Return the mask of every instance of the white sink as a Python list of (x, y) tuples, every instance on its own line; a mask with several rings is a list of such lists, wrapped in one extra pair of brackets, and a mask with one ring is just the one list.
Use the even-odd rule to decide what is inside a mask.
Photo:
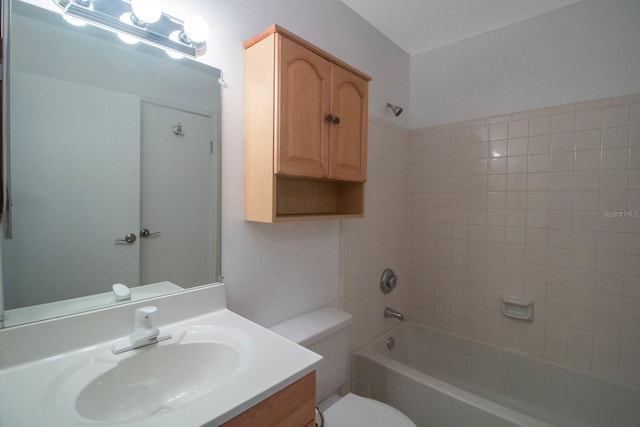
[(173, 335), (170, 340), (114, 355), (110, 349), (104, 349), (81, 358), (52, 380), (44, 395), (43, 404), (45, 412), (58, 413), (62, 410), (73, 417), (66, 417), (72, 423), (82, 419), (110, 423), (132, 422), (146, 419), (174, 410), (205, 396), (232, 380), (248, 365), (254, 354), (252, 340), (241, 330), (220, 326), (192, 326), (167, 329)]
[(201, 342), (178, 345), (172, 344), (141, 349), (136, 354), (117, 363), (100, 361), (95, 363), (106, 363), (112, 367), (89, 383), (79, 394), (76, 400), (76, 409), (81, 416), (97, 421), (110, 422), (133, 421), (149, 417), (165, 411), (174, 409), (201, 397), (225, 382), (234, 375), (240, 366), (240, 355), (233, 347), (220, 343)]

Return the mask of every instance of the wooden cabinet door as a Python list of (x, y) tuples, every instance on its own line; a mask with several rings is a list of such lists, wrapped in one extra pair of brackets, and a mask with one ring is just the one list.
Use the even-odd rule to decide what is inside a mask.
[(332, 80), (331, 113), (339, 119), (339, 123), (333, 123), (330, 127), (330, 170), (329, 177), (334, 179), (354, 181), (366, 181), (367, 135), (367, 115), (368, 111), (367, 88), (367, 81), (337, 65), (332, 65)]
[(247, 426), (282, 427), (305, 427), (314, 425), (315, 409), (315, 390), (316, 378), (315, 371), (309, 374), (269, 397), (223, 424), (221, 427), (243, 427)]
[(279, 37), (277, 48), (279, 73), (276, 84), (276, 112), (275, 123), (274, 172), (279, 174), (320, 178), (328, 176), (329, 150), (329, 122), (324, 119), (329, 112), (330, 95), (331, 64), (319, 55), (283, 37)]

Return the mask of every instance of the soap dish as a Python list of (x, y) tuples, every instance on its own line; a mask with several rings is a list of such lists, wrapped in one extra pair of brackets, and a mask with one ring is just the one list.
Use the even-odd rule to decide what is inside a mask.
[(526, 301), (506, 297), (502, 296), (503, 303), (502, 306), (502, 314), (508, 317), (520, 320), (533, 321), (534, 302), (532, 300)]

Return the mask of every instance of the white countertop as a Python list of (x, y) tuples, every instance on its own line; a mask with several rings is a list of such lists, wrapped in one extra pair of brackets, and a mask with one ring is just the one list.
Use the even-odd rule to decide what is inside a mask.
[[(120, 424), (128, 426), (191, 426), (208, 425), (215, 426), (225, 422), (312, 371), (322, 357), (224, 308), (219, 308), (211, 312), (176, 322), (157, 325), (163, 330), (196, 326), (211, 326), (240, 331), (250, 348), (242, 369), (228, 382), (200, 398), (181, 407), (142, 420)], [(56, 402), (60, 397), (56, 385), (81, 361), (108, 350), (113, 343), (112, 338), (86, 347), (78, 348), (59, 354), (53, 354), (21, 364), (0, 364), (0, 423), (3, 427), (26, 426), (107, 425), (103, 423), (83, 418), (73, 410), (73, 402)], [(11, 341), (3, 341), (0, 334), (0, 352), (11, 351), (3, 345)], [(79, 315), (75, 317), (81, 321), (92, 321)], [(95, 327), (101, 329), (109, 327), (103, 323)], [(127, 316), (137, 305), (133, 305), (128, 311)], [(40, 342), (45, 347), (47, 342)]]

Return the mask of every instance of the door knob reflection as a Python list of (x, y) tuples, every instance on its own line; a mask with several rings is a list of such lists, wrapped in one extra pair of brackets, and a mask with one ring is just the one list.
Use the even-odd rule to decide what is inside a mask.
[(143, 238), (150, 238), (158, 236), (162, 233), (158, 232), (150, 232), (150, 230), (146, 228), (145, 228), (141, 230), (140, 231), (140, 236)]
[(114, 240), (114, 243), (119, 244), (133, 244), (136, 240), (136, 235), (133, 233), (129, 233), (125, 235), (124, 239), (120, 239)]

